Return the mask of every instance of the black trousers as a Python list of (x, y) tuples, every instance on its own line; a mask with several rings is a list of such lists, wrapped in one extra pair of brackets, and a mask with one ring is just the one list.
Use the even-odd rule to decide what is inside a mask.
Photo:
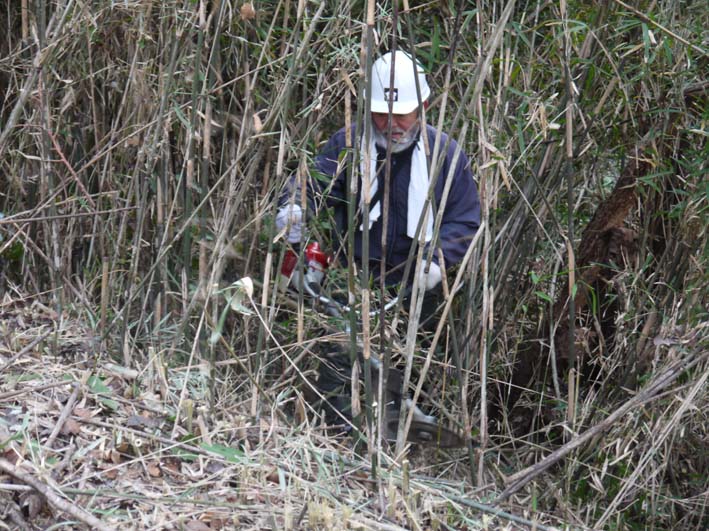
[[(324, 412), (326, 423), (330, 425), (345, 425), (352, 420), (351, 411), (351, 379), (352, 367), (350, 353), (340, 347), (333, 345), (331, 349), (325, 348), (325, 353), (321, 359), (316, 386), (318, 390), (324, 397), (321, 406)], [(439, 308), (443, 299), (442, 288), (439, 286), (425, 292), (419, 321), (420, 325), (420, 330), (424, 332), (419, 341), (422, 348), (427, 348), (437, 327), (440, 314)], [(403, 302), (405, 308), (410, 307), (410, 295)]]

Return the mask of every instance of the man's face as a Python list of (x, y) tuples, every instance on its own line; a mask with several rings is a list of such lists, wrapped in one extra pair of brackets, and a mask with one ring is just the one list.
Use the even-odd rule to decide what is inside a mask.
[[(391, 140), (395, 143), (401, 142), (407, 138), (411, 132), (415, 131), (418, 120), (418, 109), (406, 114), (392, 114), (391, 136)], [(385, 113), (375, 113), (371, 113), (372, 121), (379, 133), (386, 136), (388, 128), (388, 120), (389, 114)]]

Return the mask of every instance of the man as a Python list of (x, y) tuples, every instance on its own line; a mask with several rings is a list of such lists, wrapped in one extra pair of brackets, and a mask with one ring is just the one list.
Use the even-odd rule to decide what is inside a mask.
[[(422, 68), (405, 52), (386, 53), (374, 63), (371, 73), (371, 137), (367, 143), (365, 133), (356, 141), (346, 142), (346, 135), (354, 136), (354, 130), (341, 129), (329, 141), (315, 160), (315, 169), (327, 179), (311, 178), (308, 187), (308, 208), (317, 209), (323, 206), (331, 208), (342, 248), (346, 248), (348, 230), (355, 230), (355, 264), (361, 266), (363, 256), (362, 181), (367, 175), (370, 183), (369, 234), (368, 256), (370, 273), (377, 278), (381, 269), (381, 260), (385, 262), (385, 284), (413, 284), (413, 265), (408, 279), (403, 278), (405, 264), (414, 240), (418, 240), (417, 228), (426, 208), (426, 200), (430, 183), (434, 181), (433, 207), (428, 206), (427, 221), (420, 230), (425, 232), (426, 245), (434, 245), (442, 250), (446, 269), (461, 262), (479, 226), (480, 208), (477, 190), (467, 158), (453, 139), (429, 126), (423, 129), (422, 120), (431, 92)], [(442, 275), (438, 252), (434, 252), (430, 264), (421, 264), (420, 273), (426, 289), (422, 311), (422, 322), (433, 315), (439, 299)], [(278, 230), (287, 230), (289, 243), (301, 242), (304, 216), (301, 208), (291, 200), (280, 208), (276, 220)], [(353, 164), (352, 149), (347, 150), (347, 144), (359, 147), (359, 160), (354, 173), (359, 180), (356, 199), (357, 213), (353, 226), (348, 226), (348, 201), (347, 168)], [(438, 134), (443, 155), (440, 167), (425, 154), (426, 140), (432, 153)], [(333, 376), (321, 372), (319, 385), (324, 391)], [(435, 216), (442, 208), (443, 214), (438, 234), (433, 234)], [(383, 208), (385, 181), (388, 177), (389, 197), (388, 209)], [(387, 216), (385, 256), (382, 251), (382, 236), (385, 212)], [(451, 180), (446, 201), (442, 200), (446, 183)], [(365, 151), (371, 156), (369, 170), (365, 166)]]
[[(361, 208), (362, 178), (365, 173), (363, 151), (370, 150), (372, 165), (369, 172), (371, 197), (369, 216), (369, 248), (370, 272), (376, 276), (380, 270), (379, 261), (386, 260), (386, 284), (393, 284), (403, 280), (403, 266), (408, 256), (423, 209), (430, 181), (429, 166), (435, 167), (436, 161), (427, 160), (423, 139), (426, 133), (430, 151), (434, 149), (437, 131), (429, 125), (422, 134), (422, 116), (416, 86), (417, 77), (422, 107), (427, 108), (430, 89), (422, 69), (404, 52), (398, 51), (395, 57), (389, 52), (375, 62), (372, 69), (371, 111), (372, 137), (369, 146), (365, 146), (364, 134), (360, 140), (359, 186), (356, 201)], [(436, 213), (443, 205), (443, 217), (437, 239), (433, 238), (433, 209), (429, 210), (427, 224), (421, 229), (426, 231), (426, 239), (442, 249), (446, 269), (460, 262), (479, 226), (480, 210), (478, 195), (467, 157), (460, 151), (455, 166), (457, 143), (441, 132), (440, 145), (447, 150), (434, 187)], [(315, 170), (335, 181), (325, 182), (312, 178), (308, 187), (309, 203), (312, 209), (324, 205), (333, 209), (339, 235), (347, 233), (347, 166), (338, 162), (346, 148), (346, 135), (355, 133), (341, 128), (330, 140), (315, 160)], [(288, 240), (292, 243), (300, 242), (303, 226), (303, 213), (299, 206), (291, 203), (281, 206), (276, 220), (279, 231), (288, 226)], [(391, 144), (386, 256), (382, 257), (383, 201), (386, 172), (387, 144)], [(428, 290), (438, 287), (442, 276), (438, 259), (438, 253), (434, 253), (425, 282)], [(363, 229), (360, 207), (355, 222), (355, 262), (361, 265)], [(447, 179), (452, 179), (446, 203), (440, 204)], [(393, 67), (394, 81), (390, 87), (390, 74)], [(391, 107), (391, 128), (388, 127)]]

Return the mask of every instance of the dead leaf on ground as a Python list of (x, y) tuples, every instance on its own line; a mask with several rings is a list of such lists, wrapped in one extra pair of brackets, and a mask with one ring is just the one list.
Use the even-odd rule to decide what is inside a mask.
[(111, 449), (109, 453), (109, 460), (114, 464), (120, 464), (123, 460), (121, 453), (115, 449)]
[(119, 472), (118, 468), (112, 468), (101, 472), (101, 477), (107, 480), (115, 480), (118, 476)]
[(212, 531), (212, 528), (203, 522), (199, 520), (193, 520), (185, 524), (185, 528), (191, 531)]
[(146, 468), (148, 472), (149, 475), (154, 478), (160, 477), (162, 476), (162, 472), (158, 464), (154, 463), (149, 463)]
[(226, 526), (226, 522), (223, 515), (213, 512), (207, 512), (203, 513), (200, 517), (204, 523), (208, 523), (210, 529), (215, 530), (222, 529)]
[(273, 469), (267, 474), (265, 479), (270, 482), (276, 484), (280, 484), (278, 471), (277, 469)]
[(73, 419), (69, 418), (64, 422), (61, 432), (65, 435), (76, 435), (80, 434), (82, 429), (80, 423)]
[(4, 452), (0, 453), (0, 456), (9, 462), (14, 465), (18, 462), (20, 455), (12, 448), (7, 448)]
[(29, 520), (34, 520), (44, 508), (46, 503), (44, 498), (36, 492), (32, 491), (30, 492), (26, 492), (21, 495), (21, 501), (20, 506), (24, 509)]
[(78, 417), (84, 419), (92, 418), (96, 413), (91, 410), (87, 408), (78, 407), (74, 407), (73, 414)]
[(176, 458), (167, 457), (169, 458), (163, 458), (161, 464), (161, 468), (166, 472), (173, 475), (181, 475), (180, 466), (180, 461)]

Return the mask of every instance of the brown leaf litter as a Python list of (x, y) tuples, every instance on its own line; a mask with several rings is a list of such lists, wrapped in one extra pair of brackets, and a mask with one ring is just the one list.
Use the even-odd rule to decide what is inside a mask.
[[(470, 494), (470, 487), (448, 470), (442, 489), (435, 486), (439, 478), (410, 475), (404, 492), (398, 468), (384, 458), (376, 480), (369, 470), (369, 460), (354, 453), (349, 443), (329, 436), (307, 416), (303, 403), (291, 404), (302, 422), (297, 426), (288, 426), (272, 411), (264, 410), (258, 420), (249, 418), (247, 408), (220, 402), (211, 415), (206, 406), (207, 401), (188, 385), (186, 399), (194, 402), (197, 419), (176, 414), (184, 382), (183, 374), (169, 370), (151, 372), (154, 379), (166, 377), (169, 389), (165, 397), (150, 391), (158, 387), (146, 370), (124, 377), (111, 358), (96, 347), (92, 330), (67, 316), (58, 321), (55, 311), (40, 303), (7, 299), (0, 304), (0, 364), (7, 365), (0, 378), (0, 488), (4, 501), (0, 516), (17, 529), (37, 529), (72, 520), (72, 528), (139, 529), (402, 529), (412, 527), (434, 528), (461, 514), (476, 521), (481, 514), (455, 502)], [(422, 459), (422, 469), (430, 474), (430, 455)]]

